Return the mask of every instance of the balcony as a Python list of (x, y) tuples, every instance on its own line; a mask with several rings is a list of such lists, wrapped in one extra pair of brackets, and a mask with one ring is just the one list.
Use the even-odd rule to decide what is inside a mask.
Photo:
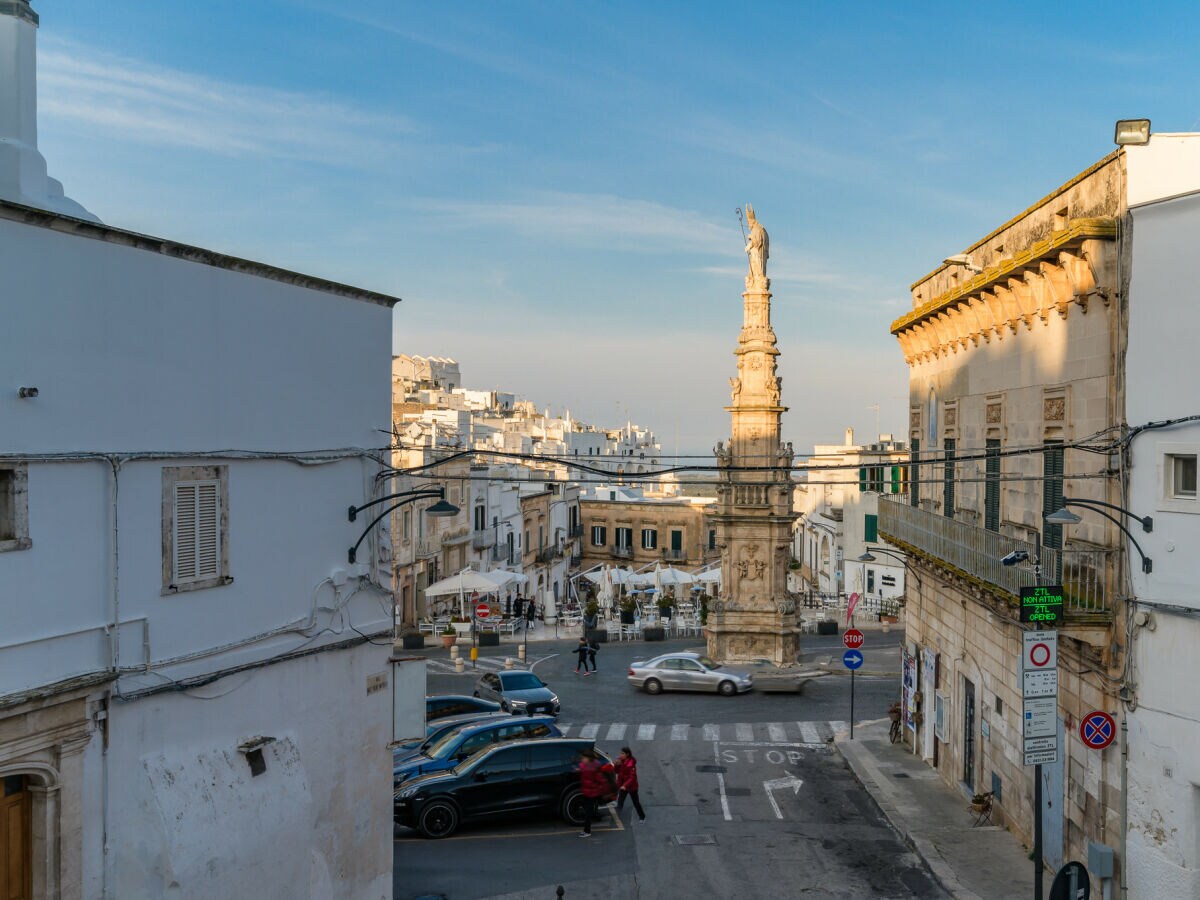
[(540, 563), (549, 563), (562, 555), (562, 551), (556, 547), (546, 547), (537, 552), (537, 561)]
[(569, 528), (568, 533), (568, 538), (576, 538), (581, 536), (583, 532), (583, 528), (582, 524), (577, 524)]
[(440, 549), (440, 541), (435, 539), (430, 540), (420, 541), (415, 542), (415, 554), (416, 558), (427, 558), (436, 555)]
[[(932, 558), (970, 577), (994, 586), (1013, 598), (1019, 597), (1021, 588), (1037, 584), (1034, 567), (1035, 547), (1029, 542), (952, 519), (908, 504), (902, 495), (882, 495), (878, 508), (880, 536), (920, 557)], [(1093, 618), (1102, 622), (1111, 617), (1112, 599), (1116, 594), (1118, 550), (1104, 548), (1058, 550), (1042, 547), (1042, 575), (1044, 583), (1064, 585), (1064, 613), (1077, 621)], [(1005, 567), (999, 559), (1014, 550), (1025, 550), (1031, 561)]]
[[(494, 562), (506, 562), (511, 563), (509, 552), (509, 548), (507, 543), (497, 543), (491, 549), (491, 560)], [(514, 556), (520, 555), (514, 551)]]
[(472, 536), (472, 548), (475, 550), (485, 550), (496, 545), (496, 536), (494, 530), (476, 531)]
[(675, 562), (686, 562), (688, 558), (688, 554), (686, 550), (682, 549), (662, 549), (662, 556), (664, 560)]
[(623, 558), (628, 559), (633, 557), (634, 552), (632, 547), (622, 546), (613, 546), (610, 551), (612, 556), (618, 558)]

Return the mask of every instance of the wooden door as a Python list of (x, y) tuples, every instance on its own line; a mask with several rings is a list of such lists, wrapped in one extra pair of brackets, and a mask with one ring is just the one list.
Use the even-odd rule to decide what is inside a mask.
[(4, 778), (2, 796), (0, 800), (0, 900), (32, 900), (31, 881), (31, 793), (27, 790), (26, 777), (18, 775)]

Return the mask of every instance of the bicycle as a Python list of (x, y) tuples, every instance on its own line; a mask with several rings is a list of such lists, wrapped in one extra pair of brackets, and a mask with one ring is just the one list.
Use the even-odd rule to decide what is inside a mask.
[(899, 742), (902, 738), (901, 723), (901, 708), (899, 703), (894, 703), (889, 709), (888, 713), (891, 720), (889, 731), (889, 739), (892, 744)]

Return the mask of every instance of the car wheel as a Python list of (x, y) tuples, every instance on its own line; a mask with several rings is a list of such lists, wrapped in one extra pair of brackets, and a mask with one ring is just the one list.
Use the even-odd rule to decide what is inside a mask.
[(581, 825), (584, 820), (584, 797), (578, 788), (568, 790), (564, 795), (561, 804), (560, 812), (562, 817), (567, 824), (575, 826)]
[(661, 694), (662, 690), (662, 686), (661, 682), (654, 678), (650, 678), (645, 681), (643, 686), (646, 693), (653, 695)]
[(718, 693), (723, 696), (731, 696), (735, 695), (737, 691), (736, 686), (733, 681), (725, 680), (720, 683), (718, 687)]
[(459, 820), (459, 813), (452, 803), (442, 800), (434, 800), (425, 805), (419, 816), (417, 826), (419, 831), (424, 837), (432, 839), (440, 839), (448, 836), (456, 830)]
[(477, 690), (473, 692), (473, 697), (478, 699), (482, 697), (481, 696), (479, 692)]

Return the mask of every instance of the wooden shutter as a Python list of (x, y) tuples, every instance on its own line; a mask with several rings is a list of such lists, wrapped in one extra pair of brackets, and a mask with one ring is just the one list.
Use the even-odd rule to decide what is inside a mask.
[[(1043, 463), (1043, 516), (1048, 515), (1062, 508), (1064, 464), (1064, 449), (1061, 440), (1053, 440), (1044, 442)], [(1046, 522), (1043, 533), (1043, 542), (1046, 546), (1056, 549), (1062, 549), (1062, 526)]]
[(911, 462), (909, 484), (909, 498), (911, 506), (918, 506), (920, 493), (920, 467), (918, 464), (919, 459), (920, 441), (914, 438), (911, 443), (911, 449), (910, 458)]
[(985, 514), (984, 528), (993, 531), (999, 531), (1000, 505), (1000, 439), (987, 439), (986, 444)]
[(944, 442), (943, 502), (943, 515), (954, 518), (955, 490), (955, 455), (956, 443), (955, 439), (946, 438)]
[(874, 543), (878, 541), (878, 516), (874, 514), (864, 514), (864, 541), (867, 543)]

